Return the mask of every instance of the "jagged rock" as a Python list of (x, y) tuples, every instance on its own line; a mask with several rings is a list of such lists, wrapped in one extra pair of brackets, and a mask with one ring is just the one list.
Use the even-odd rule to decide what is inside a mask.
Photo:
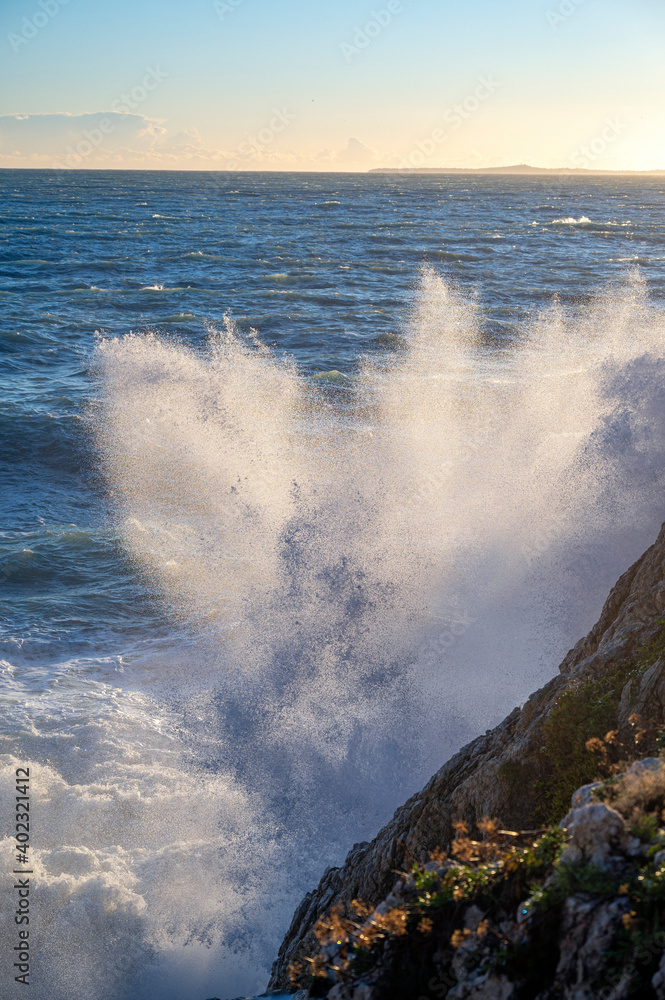
[[(564, 657), (559, 674), (495, 728), (463, 748), (435, 774), (423, 790), (409, 799), (371, 842), (355, 845), (341, 868), (328, 868), (317, 889), (307, 895), (296, 911), (273, 968), (270, 985), (273, 989), (288, 986), (288, 964), (317, 950), (312, 930), (318, 918), (336, 902), (348, 903), (358, 896), (375, 907), (393, 887), (394, 871), (405, 867), (409, 857), (425, 862), (430, 851), (451, 843), (454, 823), (462, 820), (472, 826), (483, 817), (497, 817), (511, 829), (526, 829), (538, 804), (538, 764), (544, 724), (563, 692), (582, 681), (602, 675), (613, 669), (633, 670), (636, 651), (660, 632), (665, 604), (665, 525), (656, 542), (619, 580), (609, 595), (596, 626)], [(640, 714), (646, 719), (665, 721), (665, 661), (658, 661), (640, 678), (626, 683), (618, 710), (617, 729), (626, 728), (632, 714)], [(574, 806), (590, 805), (591, 793), (580, 790), (580, 799)], [(515, 779), (511, 782), (505, 776), (507, 763)]]
[(657, 1000), (665, 1000), (665, 953), (660, 962), (659, 969), (653, 977), (651, 982), (654, 989)]
[(648, 705), (650, 710), (650, 717), (662, 719), (665, 714), (665, 660), (659, 659), (639, 678), (628, 683), (623, 691), (618, 713), (618, 720), (620, 728), (625, 728), (628, 724), (628, 719), (634, 711), (634, 704), (638, 702), (644, 705)]
[(557, 989), (565, 1000), (597, 1000), (598, 992), (595, 984), (603, 978), (607, 968), (607, 955), (621, 926), (623, 915), (630, 912), (630, 903), (624, 898), (603, 902), (582, 894), (570, 897), (565, 903), (559, 947), (561, 956), (556, 972), (553, 995), (557, 995)]
[(515, 985), (509, 981), (506, 976), (491, 976), (486, 974), (476, 977), (475, 981), (466, 981), (458, 983), (447, 995), (450, 1000), (510, 1000), (515, 994)]
[(615, 810), (602, 803), (596, 802), (571, 810), (560, 824), (568, 833), (570, 840), (562, 856), (563, 863), (577, 863), (585, 861), (601, 866), (607, 858), (618, 850), (626, 850), (629, 846), (629, 834), (623, 817)]
[[(504, 839), (475, 843), (476, 860), (431, 862), (396, 886), (365, 921), (341, 932), (342, 939), (322, 947), (315, 959), (324, 958), (329, 991), (319, 979), (313, 995), (335, 1000), (422, 1000), (427, 993), (458, 1000), (628, 1000), (632, 997), (665, 999), (665, 957), (648, 990), (646, 968), (663, 946), (663, 909), (658, 854), (650, 856), (662, 843), (665, 831), (652, 824), (638, 821), (661, 816), (665, 800), (665, 762), (652, 758), (639, 761), (598, 791), (617, 804), (616, 810), (599, 801), (572, 810), (566, 821), (571, 837), (569, 857), (557, 854), (555, 830), (498, 834)], [(368, 943), (362, 932), (381, 914), (386, 914), (403, 898), (414, 903), (410, 924), (394, 923), (391, 930)], [(626, 823), (630, 819), (642, 833), (641, 850), (635, 851)], [(512, 901), (519, 897), (523, 920), (512, 919)], [(511, 839), (517, 836), (525, 846), (515, 851)], [(629, 943), (623, 928), (637, 933)], [(522, 862), (538, 867), (520, 871)], [(419, 883), (427, 872), (434, 877)], [(579, 789), (572, 801), (583, 798)], [(525, 899), (531, 885), (532, 897)]]
[(593, 800), (593, 793), (600, 787), (600, 782), (593, 782), (579, 788), (573, 795), (571, 801), (571, 808), (573, 809), (590, 804)]
[(339, 984), (331, 989), (327, 996), (327, 1000), (374, 1000), (374, 992), (371, 986), (367, 984), (346, 985)]
[(657, 758), (649, 757), (632, 763), (628, 769), (627, 773), (633, 775), (643, 775), (649, 773), (662, 771), (663, 765), (663, 761)]
[[(448, 993), (450, 1000), (498, 1000), (508, 1000), (514, 994), (514, 986), (505, 975), (497, 975), (484, 967), (484, 962), (490, 951), (485, 937), (473, 932), (456, 950), (449, 970), (458, 982)], [(476, 905), (466, 911), (464, 921), (466, 929), (476, 931), (482, 919), (482, 913)]]
[(476, 905), (467, 908), (464, 914), (464, 928), (470, 931), (476, 931), (478, 927), (483, 920), (485, 916), (484, 912)]
[[(474, 985), (478, 980), (477, 971), (482, 962), (485, 949), (484, 943), (478, 935), (473, 934), (464, 941), (456, 950), (451, 965), (452, 973), (460, 984), (473, 980)], [(483, 981), (487, 978), (485, 974)]]

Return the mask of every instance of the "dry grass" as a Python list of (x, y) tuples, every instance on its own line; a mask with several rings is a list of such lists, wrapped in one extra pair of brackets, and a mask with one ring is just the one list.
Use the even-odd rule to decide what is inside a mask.
[(597, 792), (596, 797), (610, 805), (619, 812), (628, 820), (634, 822), (642, 816), (653, 812), (657, 809), (660, 817), (662, 803), (665, 798), (665, 760), (659, 765), (661, 766), (623, 774), (601, 784)]

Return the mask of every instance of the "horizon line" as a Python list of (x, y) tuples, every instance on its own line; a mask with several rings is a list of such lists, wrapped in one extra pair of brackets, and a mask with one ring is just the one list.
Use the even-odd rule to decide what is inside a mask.
[(0, 166), (1, 171), (37, 171), (59, 173), (74, 173), (78, 172), (97, 173), (112, 172), (175, 173), (266, 174), (303, 174), (326, 175), (333, 174), (359, 176), (371, 174), (442, 174), (457, 175), (466, 174), (534, 176), (552, 175), (563, 176), (665, 176), (665, 168), (656, 168), (641, 170), (630, 169), (618, 170), (597, 168), (563, 167), (537, 167), (525, 164), (488, 167), (375, 167), (362, 170), (338, 170), (334, 169), (320, 170), (289, 168), (257, 169), (230, 169), (221, 167), (201, 168), (174, 167), (100, 166), (72, 167), (46, 166)]

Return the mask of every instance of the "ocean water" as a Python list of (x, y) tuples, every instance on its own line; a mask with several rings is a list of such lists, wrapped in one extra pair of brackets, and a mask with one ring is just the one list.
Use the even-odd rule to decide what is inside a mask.
[[(31, 769), (32, 995), (36, 1000), (201, 1000), (261, 991), (297, 901), (357, 841), (367, 838), (462, 744), (498, 721), (552, 675), (565, 652), (593, 623), (613, 581), (654, 538), (665, 513), (665, 187), (660, 179), (10, 171), (0, 171), (0, 432), (1, 740), (2, 863), (12, 871), (14, 769)], [(11, 969), (14, 899), (0, 901), (2, 996), (22, 996)]]

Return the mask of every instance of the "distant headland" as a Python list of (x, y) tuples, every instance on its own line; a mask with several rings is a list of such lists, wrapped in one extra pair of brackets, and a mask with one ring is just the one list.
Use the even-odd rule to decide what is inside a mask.
[(383, 167), (370, 169), (368, 173), (433, 174), (485, 174), (518, 175), (557, 176), (565, 175), (576, 176), (634, 176), (640, 177), (653, 176), (665, 176), (665, 170), (647, 170), (643, 171), (623, 170), (608, 170), (588, 168), (547, 168), (535, 167), (523, 164), (505, 166), (472, 168), (468, 167)]

